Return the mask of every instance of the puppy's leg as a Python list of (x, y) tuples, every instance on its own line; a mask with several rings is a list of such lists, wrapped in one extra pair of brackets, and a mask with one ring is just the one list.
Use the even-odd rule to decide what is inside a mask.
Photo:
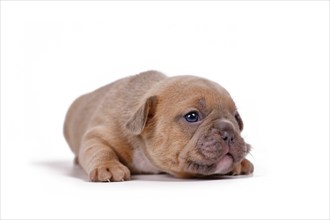
[(244, 158), (241, 162), (236, 165), (235, 166), (233, 170), (229, 173), (227, 174), (230, 175), (245, 175), (252, 174), (254, 170), (254, 166), (253, 165), (249, 160), (245, 159)]
[(90, 130), (84, 135), (78, 157), (79, 163), (87, 173), (91, 181), (98, 181), (102, 182), (109, 181), (119, 181), (128, 180), (130, 177), (130, 173), (129, 169), (120, 162), (116, 154), (111, 147), (103, 137), (102, 132), (103, 129), (98, 127)]

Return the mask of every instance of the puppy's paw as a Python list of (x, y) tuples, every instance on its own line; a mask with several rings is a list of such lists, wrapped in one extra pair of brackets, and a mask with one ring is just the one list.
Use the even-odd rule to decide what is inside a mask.
[(120, 181), (129, 180), (130, 178), (130, 173), (129, 169), (125, 166), (119, 163), (115, 163), (117, 164), (113, 164), (103, 165), (93, 169), (89, 174), (89, 179), (93, 182), (112, 182), (110, 181), (116, 182)]
[(254, 170), (254, 166), (253, 165), (249, 160), (245, 159), (243, 159), (243, 161), (235, 166), (233, 170), (229, 173), (226, 175), (247, 175), (252, 174)]

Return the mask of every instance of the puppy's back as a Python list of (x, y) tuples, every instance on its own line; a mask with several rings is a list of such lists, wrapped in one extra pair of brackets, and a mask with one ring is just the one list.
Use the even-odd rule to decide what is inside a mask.
[(109, 121), (105, 120), (104, 124), (110, 121), (121, 123), (121, 119), (129, 117), (124, 113), (129, 109), (136, 108), (139, 104), (141, 99), (149, 89), (160, 81), (166, 78), (165, 74), (155, 71), (147, 71), (139, 74), (121, 79), (100, 88), (90, 93), (78, 97), (72, 104), (67, 112), (64, 124), (64, 136), (72, 151), (77, 155), (80, 147), (81, 140), (85, 132), (92, 126), (97, 126), (98, 123), (104, 123), (98, 120), (98, 118), (108, 118)]

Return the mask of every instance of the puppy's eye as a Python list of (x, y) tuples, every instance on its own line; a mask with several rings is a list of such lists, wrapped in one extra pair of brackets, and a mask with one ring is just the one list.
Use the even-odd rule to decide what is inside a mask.
[(191, 123), (199, 121), (199, 116), (197, 112), (196, 111), (192, 111), (188, 113), (184, 116), (186, 121)]

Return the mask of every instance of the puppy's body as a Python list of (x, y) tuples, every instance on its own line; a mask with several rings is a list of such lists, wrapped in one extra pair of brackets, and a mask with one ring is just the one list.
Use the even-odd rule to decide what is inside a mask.
[(131, 173), (155, 173), (166, 172), (176, 176), (187, 177), (230, 173), (239, 174), (253, 172), (253, 165), (244, 158), (250, 148), (239, 135), (243, 125), (234, 104), (227, 91), (217, 84), (202, 78), (190, 76), (167, 77), (163, 74), (155, 71), (149, 71), (133, 76), (124, 78), (78, 98), (71, 106), (67, 114), (64, 127), (64, 135), (70, 147), (78, 159), (79, 163), (87, 173), (92, 181), (117, 181), (129, 179)]

